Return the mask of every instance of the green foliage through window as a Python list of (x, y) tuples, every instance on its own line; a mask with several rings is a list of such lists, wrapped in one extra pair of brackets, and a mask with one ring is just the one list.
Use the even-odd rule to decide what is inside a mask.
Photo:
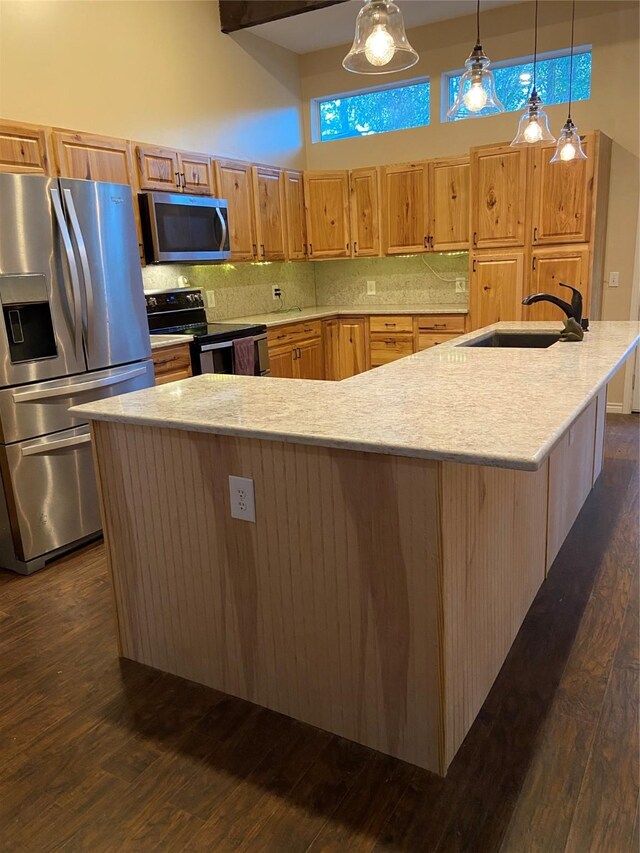
[[(533, 77), (533, 62), (520, 63), (516, 62), (493, 67), (497, 95), (505, 107), (506, 111), (518, 111), (523, 110), (531, 92)], [(570, 58), (568, 54), (554, 57), (538, 60), (536, 76), (536, 87), (544, 105), (558, 104), (568, 102), (569, 96), (569, 78)], [(572, 97), (574, 101), (590, 99), (592, 56), (589, 47), (574, 54), (573, 71), (573, 88)], [(462, 72), (455, 74), (447, 75), (448, 102), (445, 112), (455, 103)], [(450, 120), (461, 120), (470, 116), (462, 115)], [(480, 111), (476, 114), (481, 117), (484, 113)]]
[(430, 84), (427, 79), (413, 84), (378, 89), (354, 95), (336, 97), (316, 101), (318, 112), (320, 142), (374, 134), (428, 125), (430, 120)]

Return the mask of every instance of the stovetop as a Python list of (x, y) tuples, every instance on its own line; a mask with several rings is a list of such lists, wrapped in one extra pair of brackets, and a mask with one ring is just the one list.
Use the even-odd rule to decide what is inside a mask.
[(189, 288), (175, 288), (177, 289), (147, 291), (145, 295), (149, 328), (151, 334), (166, 334), (192, 336), (197, 344), (226, 341), (236, 338), (260, 335), (266, 333), (266, 326), (231, 323), (207, 323), (203, 295), (199, 289)]
[(222, 340), (261, 334), (266, 331), (267, 326), (229, 323), (198, 323), (187, 326), (167, 327), (160, 329), (154, 329), (152, 334), (165, 334), (191, 336), (199, 342)]

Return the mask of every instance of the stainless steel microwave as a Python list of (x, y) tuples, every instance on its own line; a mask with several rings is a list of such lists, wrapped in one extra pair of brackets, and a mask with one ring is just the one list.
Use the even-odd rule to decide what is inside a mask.
[(147, 192), (139, 194), (140, 210), (146, 263), (198, 263), (225, 260), (230, 256), (227, 201), (203, 196), (193, 196), (162, 192)]

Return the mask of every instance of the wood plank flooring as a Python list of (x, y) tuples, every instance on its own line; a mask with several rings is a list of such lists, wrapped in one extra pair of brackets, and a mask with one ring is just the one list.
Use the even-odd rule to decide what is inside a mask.
[(103, 545), (92, 546), (27, 579), (0, 571), (0, 851), (228, 851), (415, 851), (635, 853), (638, 845), (638, 605), (639, 421), (635, 416), (609, 416), (604, 471), (533, 604), (493, 688), (445, 779), (242, 701), (118, 658)]

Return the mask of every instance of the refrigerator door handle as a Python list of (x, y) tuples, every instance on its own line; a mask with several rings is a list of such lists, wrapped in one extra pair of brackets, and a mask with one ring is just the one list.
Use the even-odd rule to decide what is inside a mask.
[(94, 315), (92, 282), (88, 257), (86, 246), (73, 200), (71, 189), (64, 189), (63, 193), (73, 233), (78, 249), (85, 287), (86, 307), (86, 313), (83, 324), (85, 339), (89, 345), (89, 321)]
[(129, 380), (147, 372), (147, 365), (143, 364), (116, 375), (108, 376), (44, 390), (15, 390), (11, 396), (16, 403), (31, 402), (38, 401), (50, 398), (72, 396), (86, 391), (108, 386), (112, 386)]
[(82, 348), (82, 311), (78, 268), (69, 232), (62, 208), (60, 193), (57, 188), (51, 188), (50, 193), (55, 214), (62, 240), (69, 267), (73, 298), (73, 310), (74, 320), (73, 325), (75, 352), (77, 361), (83, 361)]
[(22, 447), (21, 452), (22, 456), (28, 456), (44, 454), (57, 450), (84, 444), (91, 442), (91, 435), (88, 433), (59, 439), (47, 439), (36, 445)]

